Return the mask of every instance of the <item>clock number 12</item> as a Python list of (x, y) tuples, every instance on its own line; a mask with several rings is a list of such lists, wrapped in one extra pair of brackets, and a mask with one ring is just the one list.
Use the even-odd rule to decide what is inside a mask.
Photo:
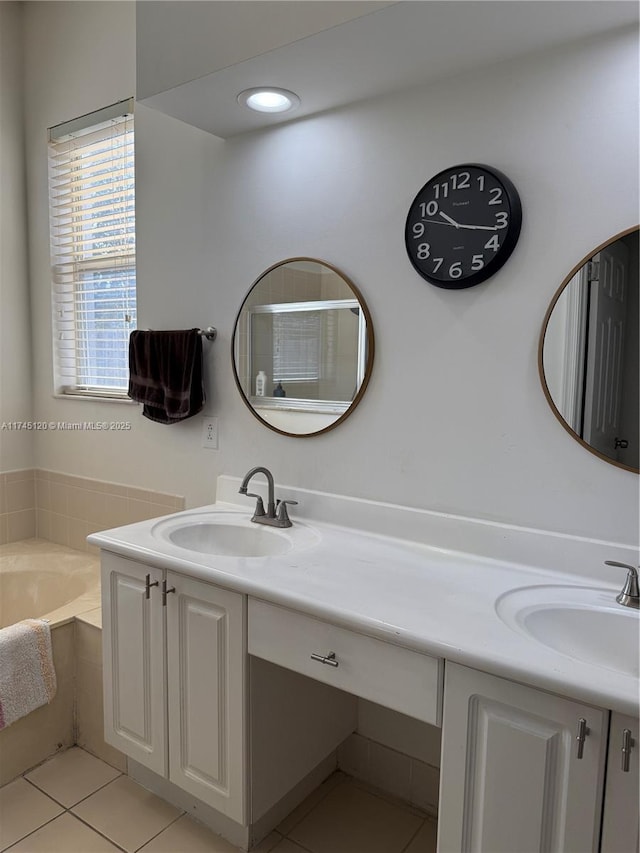
[(442, 198), (447, 198), (449, 193), (449, 181), (451, 184), (451, 189), (454, 190), (470, 189), (470, 173), (465, 171), (462, 172), (452, 174), (448, 181), (436, 184), (433, 187), (434, 195), (435, 199), (439, 199), (442, 194)]

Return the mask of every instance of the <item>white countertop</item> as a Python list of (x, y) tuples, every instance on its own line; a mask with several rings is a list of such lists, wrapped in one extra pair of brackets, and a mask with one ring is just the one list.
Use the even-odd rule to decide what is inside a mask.
[[(556, 652), (502, 622), (494, 608), (499, 597), (518, 587), (553, 585), (598, 588), (616, 598), (625, 576), (615, 576), (612, 583), (469, 554), (314, 521), (297, 522), (282, 535), (314, 540), (275, 557), (222, 557), (188, 551), (158, 537), (153, 529), (171, 516), (92, 534), (87, 541), (106, 550), (160, 568), (172, 570), (311, 615), (398, 645), (522, 682), (612, 710), (637, 715), (640, 704), (638, 679), (617, 671), (583, 662)], [(183, 519), (209, 511), (229, 513), (232, 519), (250, 519), (247, 509), (220, 503), (179, 514)]]

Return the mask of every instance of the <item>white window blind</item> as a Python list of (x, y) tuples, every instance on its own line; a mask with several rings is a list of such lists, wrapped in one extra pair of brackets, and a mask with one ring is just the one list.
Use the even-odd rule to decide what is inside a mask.
[(321, 313), (317, 311), (277, 313), (273, 315), (273, 382), (294, 381), (312, 381), (320, 379), (321, 365)]
[(55, 384), (59, 393), (126, 398), (128, 383), (128, 344), (130, 331), (136, 327), (135, 210), (134, 142), (133, 100), (120, 103), (49, 130), (49, 182)]

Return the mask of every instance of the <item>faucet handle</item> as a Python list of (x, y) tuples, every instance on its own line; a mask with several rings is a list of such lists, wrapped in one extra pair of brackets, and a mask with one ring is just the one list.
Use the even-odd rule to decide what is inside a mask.
[(637, 570), (636, 567), (628, 564), (616, 561), (606, 560), (603, 564), (616, 567), (624, 568), (631, 572), (632, 575), (637, 574)]
[(631, 565), (615, 561), (605, 561), (605, 565), (617, 567), (626, 569), (628, 573), (624, 586), (620, 594), (616, 597), (616, 601), (621, 604), (640, 610), (640, 592), (638, 580), (638, 571), (636, 567)]
[(245, 492), (244, 493), (247, 497), (251, 497), (256, 498), (256, 506), (253, 518), (265, 516), (264, 504), (261, 495)]
[(287, 505), (297, 505), (299, 501), (291, 500), (279, 500), (277, 504), (277, 518), (280, 526), (285, 527), (293, 526), (289, 518), (287, 509)]

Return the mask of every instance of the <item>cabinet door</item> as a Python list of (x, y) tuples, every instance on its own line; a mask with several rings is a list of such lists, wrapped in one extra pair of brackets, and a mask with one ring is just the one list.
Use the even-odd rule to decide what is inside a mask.
[(244, 600), (242, 595), (169, 572), (167, 576), (168, 589), (175, 589), (167, 598), (167, 641), (170, 775), (172, 782), (236, 821), (244, 824), (244, 804), (245, 726), (244, 713), (246, 641)]
[(628, 717), (614, 712), (611, 717), (604, 808), (601, 853), (633, 853), (639, 851), (640, 821), (639, 811), (640, 799), (639, 785), (640, 765), (638, 755), (640, 747), (640, 726), (638, 718)]
[(164, 637), (163, 614), (160, 604), (160, 588), (163, 572), (109, 553), (103, 552), (101, 562), (102, 584), (104, 721), (106, 741), (137, 761), (159, 774), (166, 775), (166, 704), (164, 670)]
[[(585, 853), (598, 850), (606, 737), (607, 712), (464, 667), (446, 663), (438, 842), (439, 853), (477, 853)], [(582, 718), (587, 729), (582, 756), (578, 759), (576, 738)]]

